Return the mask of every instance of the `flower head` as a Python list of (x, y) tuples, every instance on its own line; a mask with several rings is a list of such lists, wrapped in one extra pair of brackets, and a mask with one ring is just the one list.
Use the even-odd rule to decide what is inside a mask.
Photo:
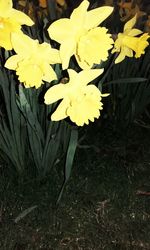
[(12, 49), (11, 36), (11, 32), (17, 32), (15, 33), (21, 32), (21, 25), (25, 24), (30, 26), (34, 24), (32, 20), (27, 15), (22, 12), (17, 10), (12, 7), (12, 0), (0, 0), (0, 46), (6, 49), (6, 50), (10, 50)]
[(22, 34), (12, 33), (12, 44), (14, 49), (17, 54), (12, 56), (6, 61), (5, 66), (7, 68), (12, 70), (16, 70), (16, 73), (19, 77), (19, 81), (24, 83), (24, 84), (26, 88), (33, 87), (37, 88), (41, 86), (42, 82), (42, 80), (50, 82), (51, 81), (57, 79), (56, 73), (54, 71), (50, 65), (51, 64), (60, 63), (60, 60), (59, 53), (56, 49), (52, 49), (50, 45), (49, 44), (44, 42), (45, 43), (39, 44), (39, 40), (34, 40), (29, 37), (26, 35)]
[(93, 121), (100, 116), (100, 112), (103, 108), (103, 105), (101, 101), (102, 96), (107, 96), (108, 94), (102, 95), (98, 88), (92, 84), (88, 85), (89, 81), (90, 82), (100, 75), (103, 71), (103, 69), (98, 69), (84, 70), (77, 74), (74, 70), (69, 69), (68, 71), (70, 79), (68, 83), (64, 84), (61, 83), (57, 85), (53, 86), (46, 92), (45, 97), (45, 104), (51, 104), (59, 100), (63, 99), (59, 105), (54, 113), (52, 114), (51, 118), (53, 121), (57, 121), (67, 118), (65, 117), (70, 117), (71, 121), (75, 123), (79, 126), (83, 126), (85, 124), (89, 124), (89, 121)]
[(59, 43), (60, 43), (60, 54), (62, 62), (63, 69), (68, 68), (69, 62), (72, 55), (75, 55), (77, 61), (79, 65), (82, 69), (90, 69), (94, 64), (100, 63), (101, 60), (105, 61), (108, 57), (108, 50), (112, 48), (113, 41), (110, 34), (108, 34), (106, 28), (96, 27), (105, 20), (113, 11), (113, 7), (101, 7), (88, 11), (87, 10), (89, 6), (89, 2), (87, 0), (83, 0), (79, 7), (75, 9), (72, 13), (70, 18), (63, 18), (52, 23), (48, 29), (48, 32), (51, 38)]
[(117, 52), (119, 52), (119, 54), (115, 61), (115, 63), (118, 63), (125, 59), (126, 56), (131, 57), (133, 57), (133, 50), (135, 53), (135, 57), (138, 58), (143, 54), (145, 53), (145, 49), (149, 44), (147, 41), (148, 37), (149, 39), (150, 37), (148, 34), (149, 33), (145, 33), (139, 37), (135, 37), (143, 33), (141, 30), (133, 28), (136, 22), (136, 16), (129, 21), (125, 24), (123, 33), (119, 33), (114, 45), (114, 50), (113, 48), (112, 53)]

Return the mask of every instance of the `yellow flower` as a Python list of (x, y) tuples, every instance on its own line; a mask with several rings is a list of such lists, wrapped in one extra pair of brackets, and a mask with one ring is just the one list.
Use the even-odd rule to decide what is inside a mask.
[(101, 101), (102, 96), (108, 96), (108, 94), (101, 94), (100, 90), (96, 86), (92, 84), (88, 85), (89, 81), (90, 82), (100, 75), (103, 71), (103, 69), (98, 69), (84, 70), (78, 73), (71, 69), (68, 69), (69, 78), (70, 78), (69, 82), (65, 84), (61, 83), (52, 87), (46, 92), (45, 97), (45, 104), (51, 104), (59, 100), (63, 99), (59, 105), (54, 113), (52, 114), (51, 118), (53, 121), (57, 121), (67, 118), (65, 117), (70, 117), (71, 121), (75, 123), (79, 126), (83, 126), (85, 124), (89, 124), (89, 121), (93, 121), (100, 116), (100, 112), (103, 108), (103, 105)]
[(27, 35), (22, 34), (12, 33), (12, 44), (14, 49), (17, 54), (12, 56), (6, 61), (5, 66), (7, 68), (12, 70), (16, 70), (16, 73), (19, 77), (19, 81), (23, 83), (24, 83), (25, 87), (28, 88), (32, 87), (39, 88), (43, 82), (42, 81), (42, 80), (50, 82), (51, 81), (57, 79), (56, 73), (55, 72), (50, 65), (50, 64), (61, 63), (58, 50), (54, 49), (53, 50), (49, 44), (44, 42), (45, 43), (39, 44), (39, 40), (34, 40), (27, 36)]
[(106, 61), (108, 57), (108, 50), (112, 48), (113, 41), (110, 34), (107, 33), (107, 29), (103, 27), (96, 27), (101, 23), (112, 13), (114, 7), (101, 7), (88, 11), (87, 10), (89, 6), (89, 1), (85, 0), (79, 5), (79, 7), (75, 9), (71, 15), (70, 19), (66, 18), (63, 18), (52, 23), (48, 29), (48, 32), (51, 38), (61, 44), (60, 47), (60, 53), (62, 64), (63, 69), (68, 68), (69, 62), (72, 55), (75, 55), (77, 61), (79, 65), (82, 69), (90, 69), (94, 64), (100, 63), (101, 60)]
[(143, 54), (145, 53), (145, 49), (149, 44), (147, 41), (148, 37), (149, 39), (150, 37), (148, 34), (149, 33), (144, 33), (143, 35), (139, 37), (134, 37), (143, 33), (141, 30), (133, 28), (136, 22), (136, 16), (129, 21), (125, 24), (123, 33), (119, 33), (114, 45), (114, 50), (113, 48), (112, 53), (117, 52), (119, 52), (119, 56), (116, 58), (115, 63), (119, 63), (123, 60), (124, 60), (126, 56), (129, 57), (133, 57), (133, 50), (135, 53), (135, 57), (138, 58)]
[(12, 49), (11, 36), (11, 32), (17, 32), (15, 33), (21, 32), (21, 25), (25, 24), (30, 26), (34, 24), (32, 20), (25, 14), (24, 13), (13, 8), (12, 7), (12, 0), (0, 0), (0, 46), (6, 49), (6, 50), (10, 50)]

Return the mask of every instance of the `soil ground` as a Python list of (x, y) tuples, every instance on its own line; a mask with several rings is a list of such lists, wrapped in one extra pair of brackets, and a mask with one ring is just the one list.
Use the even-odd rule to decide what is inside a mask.
[(150, 249), (150, 156), (150, 129), (144, 128), (134, 124), (128, 131), (119, 131), (115, 132), (112, 127), (106, 126), (102, 128), (92, 126), (88, 129), (86, 137), (82, 143), (87, 145), (81, 145), (77, 151), (71, 176), (60, 203), (56, 208), (55, 201), (63, 178), (61, 173), (54, 179), (54, 175), (48, 176), (42, 183), (35, 180), (30, 180), (23, 184), (19, 184), (15, 183), (14, 178), (7, 175), (4, 164), (1, 164), (0, 193), (0, 250), (88, 250), (146, 250)]

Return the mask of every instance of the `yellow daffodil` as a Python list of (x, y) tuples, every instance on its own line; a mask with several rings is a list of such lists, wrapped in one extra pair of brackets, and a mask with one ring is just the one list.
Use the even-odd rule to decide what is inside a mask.
[(67, 118), (65, 117), (70, 117), (71, 121), (75, 123), (79, 126), (83, 126), (85, 124), (89, 124), (89, 121), (93, 121), (100, 116), (100, 112), (103, 108), (103, 104), (102, 104), (101, 100), (103, 96), (108, 96), (108, 94), (101, 94), (100, 90), (96, 86), (92, 84), (88, 85), (88, 83), (98, 77), (103, 71), (103, 69), (98, 69), (84, 70), (78, 73), (71, 69), (68, 69), (69, 78), (70, 78), (69, 82), (65, 84), (61, 83), (57, 85), (53, 86), (46, 92), (45, 97), (45, 104), (51, 104), (59, 100), (63, 99), (59, 105), (54, 113), (52, 114), (51, 118), (53, 121), (57, 121)]
[(79, 65), (82, 69), (90, 69), (94, 64), (98, 64), (102, 61), (106, 61), (108, 57), (108, 50), (112, 48), (113, 41), (110, 34), (107, 33), (107, 29), (104, 27), (96, 27), (101, 23), (112, 13), (114, 7), (101, 7), (88, 11), (87, 10), (89, 6), (89, 1), (85, 0), (79, 5), (79, 7), (75, 9), (71, 15), (70, 19), (67, 18), (63, 18), (52, 23), (48, 29), (48, 32), (51, 38), (59, 43), (60, 43), (60, 56), (62, 61), (62, 65), (63, 69), (68, 68), (69, 62), (72, 55), (75, 55), (77, 61)]
[[(117, 52), (119, 52), (119, 54), (115, 61), (115, 63), (118, 63), (125, 59), (126, 55), (128, 57), (133, 57), (133, 50), (135, 53), (135, 57), (138, 58), (143, 54), (145, 53), (145, 49), (149, 44), (147, 41), (148, 37), (149, 39), (150, 37), (147, 33), (141, 34), (143, 33), (141, 30), (133, 28), (136, 22), (136, 16), (129, 21), (125, 24), (123, 33), (119, 33), (114, 45), (114, 50), (113, 48), (112, 53)], [(138, 35), (139, 35), (142, 34), (140, 37), (134, 37)]]
[(27, 36), (27, 35), (15, 33), (12, 33), (12, 40), (11, 38), (12, 44), (14, 49), (17, 54), (12, 56), (6, 61), (5, 66), (7, 68), (12, 70), (16, 70), (16, 73), (19, 77), (19, 81), (23, 83), (26, 88), (35, 87), (36, 88), (40, 87), (43, 82), (42, 81), (42, 80), (50, 82), (51, 81), (57, 79), (56, 73), (55, 72), (50, 65), (51, 64), (60, 63), (60, 59), (58, 50), (54, 49), (53, 50), (49, 44), (44, 42), (45, 43), (39, 44), (39, 40), (34, 40)]
[(12, 0), (0, 0), (0, 46), (6, 49), (6, 50), (10, 50), (12, 49), (11, 36), (11, 32), (17, 32), (15, 33), (21, 32), (21, 25), (25, 25), (23, 24), (30, 26), (34, 24), (32, 20), (25, 14), (22, 12), (17, 10), (12, 7)]

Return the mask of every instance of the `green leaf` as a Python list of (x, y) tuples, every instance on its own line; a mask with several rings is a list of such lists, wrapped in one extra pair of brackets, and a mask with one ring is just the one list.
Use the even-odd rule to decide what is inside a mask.
[(26, 209), (22, 212), (15, 218), (14, 222), (17, 223), (26, 216), (30, 213), (36, 208), (37, 208), (37, 205), (33, 205), (35, 206), (32, 206)]
[(123, 78), (110, 81), (104, 84), (104, 86), (112, 84), (116, 84), (131, 83), (139, 83), (147, 81), (147, 78), (137, 77), (139, 78)]
[(73, 162), (75, 153), (77, 147), (78, 139), (78, 130), (76, 129), (72, 129), (69, 143), (67, 154), (65, 168), (65, 179), (60, 192), (59, 195), (58, 199), (57, 200), (57, 204), (58, 204), (61, 198), (65, 187), (69, 179), (71, 172)]
[[(25, 95), (23, 87), (20, 84), (19, 89), (19, 96), (17, 102), (18, 105), (24, 116), (26, 120), (27, 125), (28, 137), (30, 145), (30, 147), (35, 164), (38, 170), (39, 171), (42, 166), (41, 165), (42, 158), (43, 152), (44, 138), (44, 134), (43, 132), (40, 124), (37, 117), (37, 113), (36, 110), (33, 114), (32, 108), (30, 105), (30, 104)], [(33, 89), (29, 90), (32, 91), (32, 90)], [(38, 107), (38, 102), (37, 105)]]

